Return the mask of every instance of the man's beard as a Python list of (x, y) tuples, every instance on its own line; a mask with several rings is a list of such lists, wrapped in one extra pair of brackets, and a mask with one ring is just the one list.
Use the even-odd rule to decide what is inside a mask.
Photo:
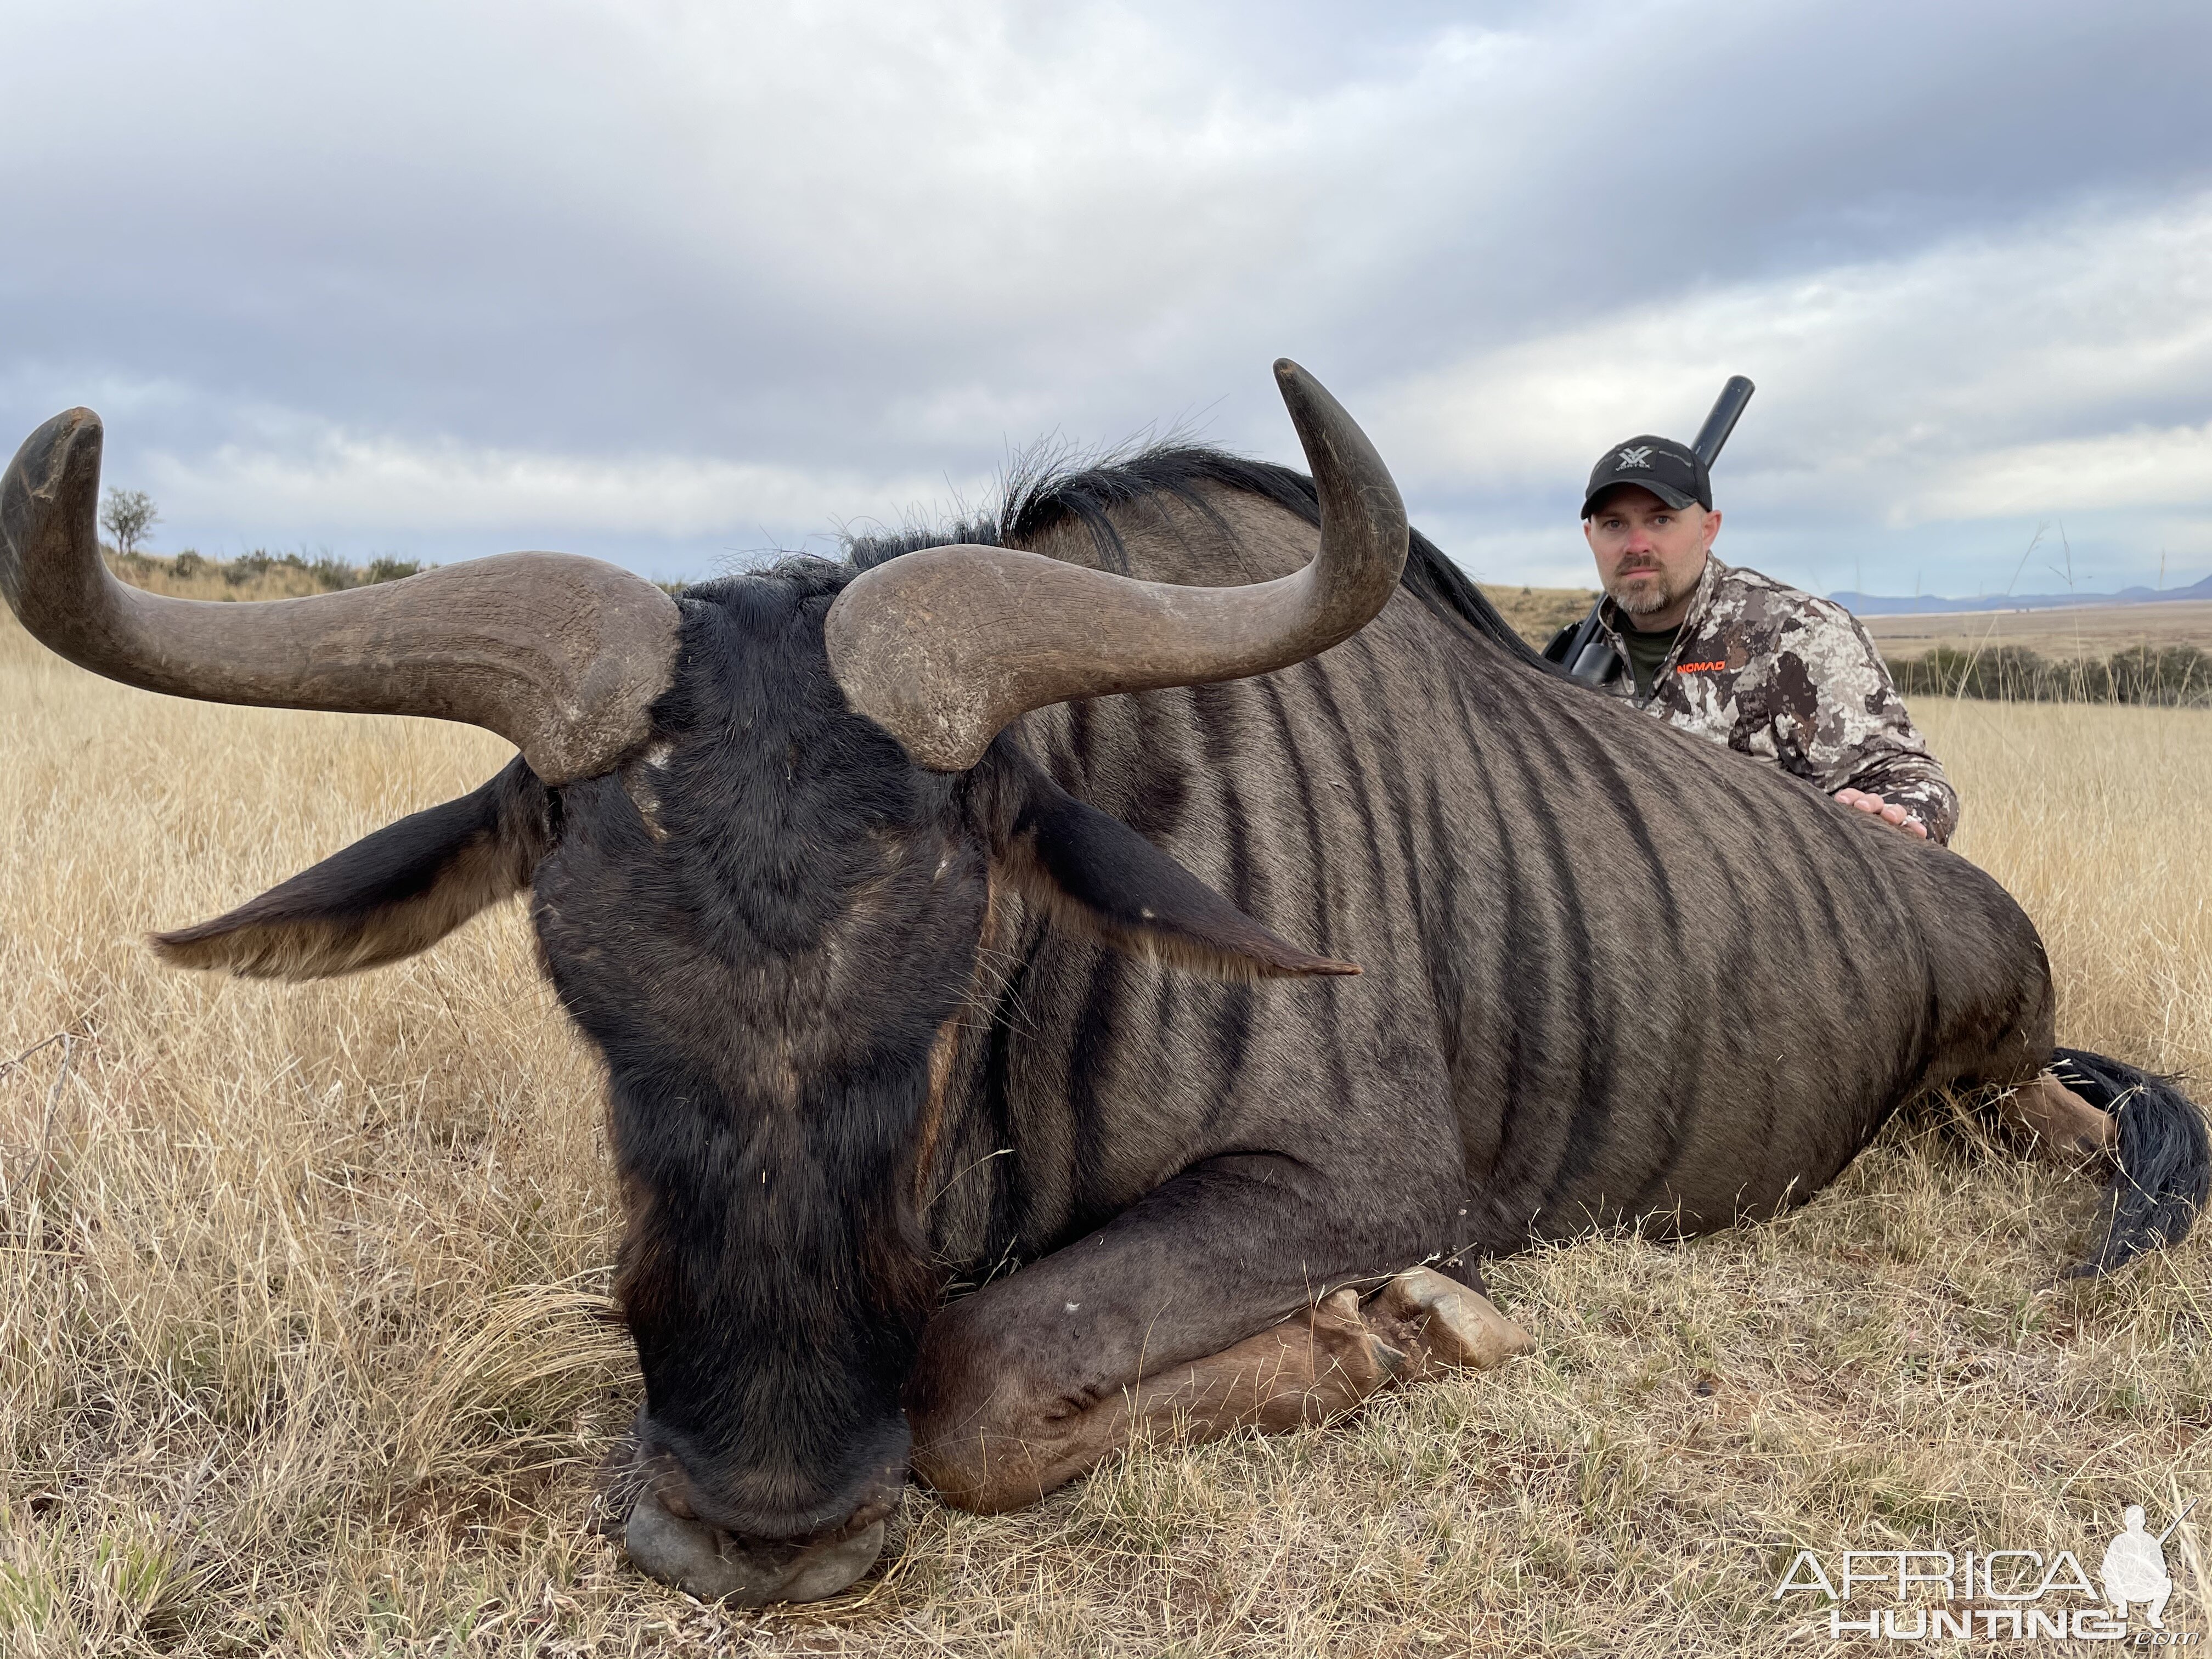
[(1654, 568), (1616, 574), (1613, 599), (1619, 611), (1631, 617), (1641, 617), (1665, 610), (1679, 596), (1673, 591), (1663, 569)]

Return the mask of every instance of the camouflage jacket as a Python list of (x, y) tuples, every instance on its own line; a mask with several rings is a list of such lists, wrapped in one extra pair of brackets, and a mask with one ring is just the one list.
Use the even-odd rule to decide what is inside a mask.
[(1931, 840), (1948, 843), (1958, 819), (1958, 797), (1913, 723), (1871, 638), (1846, 609), (1747, 569), (1734, 568), (1710, 555), (1674, 649), (1660, 667), (1649, 697), (1638, 697), (1613, 603), (1604, 601), (1600, 623), (1621, 662), (1601, 690), (1677, 726), (1778, 766), (1830, 794), (1850, 787), (1905, 805), (1927, 825)]

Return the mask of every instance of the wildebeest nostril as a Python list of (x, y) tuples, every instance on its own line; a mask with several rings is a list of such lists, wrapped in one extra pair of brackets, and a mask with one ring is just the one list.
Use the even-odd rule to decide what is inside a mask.
[(702, 1523), (680, 1485), (672, 1485), (666, 1487), (656, 1489), (655, 1493), (662, 1505), (673, 1516), (684, 1521)]

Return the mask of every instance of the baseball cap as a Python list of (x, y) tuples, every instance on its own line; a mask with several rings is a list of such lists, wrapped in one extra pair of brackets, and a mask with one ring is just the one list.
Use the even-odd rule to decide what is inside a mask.
[(1642, 434), (1612, 447), (1597, 461), (1590, 474), (1581, 516), (1588, 520), (1602, 493), (1618, 485), (1631, 484), (1645, 489), (1678, 511), (1694, 502), (1710, 511), (1712, 503), (1708, 471), (1688, 447), (1672, 440)]

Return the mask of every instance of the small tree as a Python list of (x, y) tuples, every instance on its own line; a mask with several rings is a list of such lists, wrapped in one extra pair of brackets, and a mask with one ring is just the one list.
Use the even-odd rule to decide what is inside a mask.
[(111, 535), (119, 553), (128, 557), (137, 552), (137, 545), (160, 518), (155, 502), (146, 492), (111, 489), (100, 515), (101, 525)]

